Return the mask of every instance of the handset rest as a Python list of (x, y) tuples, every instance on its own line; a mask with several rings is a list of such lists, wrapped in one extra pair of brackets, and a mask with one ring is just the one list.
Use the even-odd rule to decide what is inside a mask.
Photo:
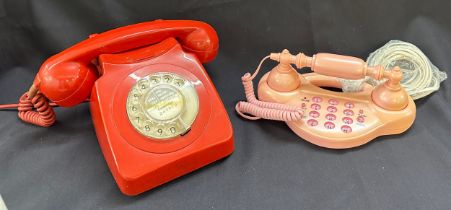
[(32, 89), (29, 93), (30, 98), (38, 90), (52, 101), (61, 106), (72, 106), (77, 104), (88, 98), (94, 83), (98, 76), (95, 65), (93, 63), (100, 54), (111, 54), (131, 50), (160, 42), (169, 37), (175, 37), (181, 44), (186, 52), (192, 53), (196, 55), (200, 62), (208, 62), (214, 59), (217, 54), (218, 46), (218, 38), (214, 29), (209, 25), (200, 21), (180, 20), (155, 20), (157, 21), (148, 22), (122, 27), (99, 34), (92, 35), (87, 39), (51, 57), (43, 63), (34, 81)]

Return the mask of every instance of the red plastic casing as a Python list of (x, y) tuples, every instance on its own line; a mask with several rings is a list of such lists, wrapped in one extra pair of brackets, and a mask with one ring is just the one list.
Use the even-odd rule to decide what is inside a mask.
[[(128, 195), (135, 195), (158, 186), (231, 154), (234, 148), (232, 127), (224, 106), (213, 84), (198, 58), (193, 54), (185, 51), (176, 39), (169, 38), (157, 44), (118, 54), (100, 54), (98, 67), (102, 75), (95, 83), (91, 95), (90, 107), (97, 136), (103, 153), (110, 169), (121, 191)], [(199, 112), (189, 132), (185, 135), (168, 140), (155, 140), (139, 134), (132, 126), (126, 114), (126, 97), (132, 87), (140, 77), (153, 73), (162, 71), (175, 73), (194, 83), (199, 99)]]

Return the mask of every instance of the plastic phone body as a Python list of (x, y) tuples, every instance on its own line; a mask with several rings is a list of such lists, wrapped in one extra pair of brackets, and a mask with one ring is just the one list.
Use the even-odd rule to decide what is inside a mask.
[[(319, 53), (309, 57), (303, 54), (291, 55), (287, 49), (280, 53), (272, 53), (264, 59), (269, 58), (280, 63), (264, 75), (258, 84), (258, 101), (255, 97), (252, 88), (252, 80), (260, 69), (261, 64), (253, 75), (245, 74), (242, 78), (248, 102), (238, 102), (236, 108), (237, 112), (243, 117), (254, 120), (261, 118), (285, 121), (294, 132), (304, 139), (314, 144), (328, 148), (341, 149), (359, 146), (368, 142), (379, 136), (403, 133), (413, 124), (416, 113), (415, 103), (400, 84), (403, 75), (398, 67), (394, 67), (391, 71), (387, 71), (380, 66), (368, 66), (363, 60), (354, 57), (325, 53)], [(336, 92), (321, 87), (342, 88), (339, 78), (354, 79), (363, 79), (366, 75), (378, 80), (387, 79), (384, 83), (374, 87), (366, 83), (361, 92)], [(300, 74), (291, 66), (295, 64), (297, 68), (310, 67), (315, 73)]]
[(49, 99), (61, 106), (73, 106), (90, 97), (90, 108), (95, 129), (105, 159), (121, 191), (128, 195), (135, 195), (160, 185), (229, 155), (233, 152), (233, 130), (226, 111), (214, 86), (201, 63), (212, 61), (216, 55), (218, 48), (218, 39), (216, 33), (212, 27), (202, 22), (185, 20), (181, 21), (157, 20), (128, 26), (97, 34), (50, 58), (43, 64), (34, 82), (34, 86)]
[(341, 149), (359, 146), (368, 142), (379, 136), (402, 133), (410, 127), (415, 118), (415, 104), (410, 98), (407, 107), (400, 111), (392, 111), (386, 110), (376, 105), (372, 100), (371, 95), (374, 88), (370, 85), (366, 84), (362, 91), (353, 93), (335, 92), (320, 87), (328, 87), (341, 88), (341, 84), (336, 77), (326, 76), (315, 73), (299, 74), (301, 81), (301, 86), (292, 91), (286, 92), (281, 92), (274, 90), (268, 86), (267, 80), (268, 74), (262, 77), (259, 83), (258, 90), (258, 95), (260, 100), (295, 105), (300, 106), (304, 112), (302, 120), (287, 122), (287, 125), (298, 135), (304, 139), (312, 143), (323, 147)]

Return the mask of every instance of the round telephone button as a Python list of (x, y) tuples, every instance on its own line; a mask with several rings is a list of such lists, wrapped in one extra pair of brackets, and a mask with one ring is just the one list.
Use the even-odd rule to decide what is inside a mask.
[(342, 132), (347, 133), (351, 133), (352, 132), (352, 128), (351, 127), (347, 125), (343, 125), (341, 128)]
[(359, 116), (358, 118), (357, 116), (357, 121), (360, 123), (364, 123), (365, 122), (365, 118), (363, 116)]
[(318, 121), (313, 119), (311, 119), (307, 121), (307, 124), (310, 126), (317, 126), (318, 125)]
[(354, 103), (350, 102), (346, 102), (345, 105), (346, 108), (350, 109), (354, 108)]
[(349, 109), (345, 109), (343, 112), (346, 116), (350, 116), (354, 115), (354, 112), (353, 111)]
[(311, 107), (313, 110), (317, 110), (321, 109), (321, 106), (318, 104), (312, 104)]
[(320, 97), (313, 97), (312, 100), (313, 102), (318, 103), (322, 102), (322, 98)]
[(327, 109), (327, 111), (333, 113), (337, 112), (337, 108), (333, 106), (328, 106)]
[(334, 99), (329, 99), (328, 102), (330, 105), (338, 105), (339, 104), (338, 100)]
[(335, 124), (331, 122), (326, 122), (324, 125), (325, 128), (330, 129), (334, 129), (335, 128)]
[(348, 117), (345, 117), (342, 119), (345, 124), (352, 124), (353, 122), (353, 120), (352, 119)]
[(334, 121), (336, 118), (337, 117), (333, 114), (327, 114), (325, 117), (326, 119), (330, 121)]
[(314, 118), (318, 118), (320, 115), (320, 113), (316, 111), (313, 111), (309, 112), (309, 115)]

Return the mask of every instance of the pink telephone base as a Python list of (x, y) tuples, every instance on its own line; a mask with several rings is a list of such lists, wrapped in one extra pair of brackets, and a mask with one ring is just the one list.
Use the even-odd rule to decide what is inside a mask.
[(374, 88), (366, 83), (362, 91), (354, 93), (345, 93), (330, 91), (320, 87), (330, 87), (341, 88), (341, 84), (336, 77), (322, 75), (315, 73), (299, 74), (301, 81), (301, 85), (292, 91), (284, 92), (279, 92), (270, 88), (267, 81), (270, 71), (261, 78), (258, 87), (258, 96), (261, 101), (273, 102), (290, 105), (300, 106), (304, 112), (302, 120), (294, 121), (287, 121), (287, 125), (298, 135), (304, 139), (314, 144), (328, 148), (341, 149), (355, 147), (359, 146), (368, 142), (379, 136), (402, 133), (406, 130), (413, 124), (416, 113), (416, 109), (414, 101), (409, 97), (407, 106), (403, 109), (398, 111), (385, 110), (374, 103), (371, 96)]

